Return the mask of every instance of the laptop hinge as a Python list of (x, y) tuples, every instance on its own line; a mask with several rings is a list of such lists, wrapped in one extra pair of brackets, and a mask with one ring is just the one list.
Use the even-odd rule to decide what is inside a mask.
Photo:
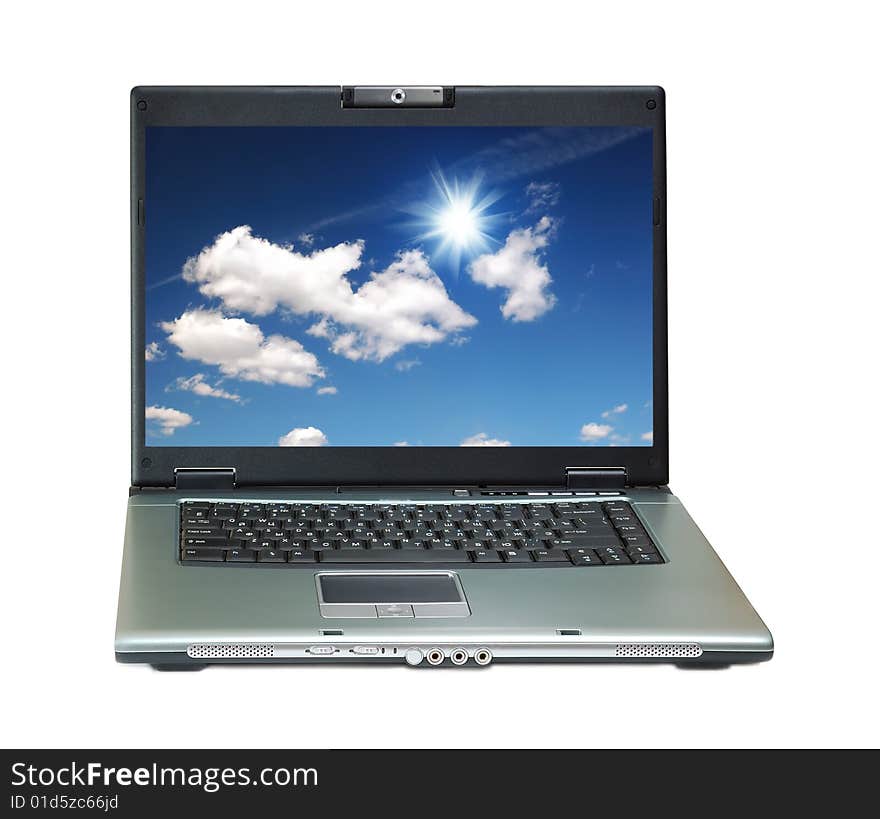
[(235, 488), (236, 482), (236, 473), (234, 468), (175, 468), (174, 472), (175, 478), (175, 489), (180, 490), (230, 490)]
[(567, 489), (622, 489), (626, 487), (627, 483), (626, 469), (622, 467), (565, 467), (565, 484)]

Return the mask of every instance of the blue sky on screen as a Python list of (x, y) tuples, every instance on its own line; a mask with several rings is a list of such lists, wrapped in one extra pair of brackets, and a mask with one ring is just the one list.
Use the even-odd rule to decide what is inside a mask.
[(652, 441), (652, 167), (650, 130), (633, 128), (357, 127), (324, 128), (148, 128), (146, 148), (146, 444), (153, 446), (574, 446), (647, 446)]

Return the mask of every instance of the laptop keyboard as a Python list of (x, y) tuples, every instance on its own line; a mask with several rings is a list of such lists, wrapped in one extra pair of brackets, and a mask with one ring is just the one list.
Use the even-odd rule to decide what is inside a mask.
[(628, 502), (589, 502), (470, 504), (334, 504), (206, 502), (188, 501), (180, 505), (180, 556), (182, 564), (263, 564), (274, 566), (329, 564), (344, 566), (411, 564), (439, 566), (472, 564), (490, 567), (586, 567), (616, 565), (659, 564), (664, 561)]

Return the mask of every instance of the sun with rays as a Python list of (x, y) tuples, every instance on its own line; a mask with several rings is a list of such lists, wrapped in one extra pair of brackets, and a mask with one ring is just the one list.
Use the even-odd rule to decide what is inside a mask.
[(476, 175), (464, 183), (456, 178), (450, 181), (439, 170), (431, 174), (434, 185), (433, 197), (410, 208), (417, 219), (415, 223), (420, 232), (417, 238), (421, 241), (436, 241), (435, 255), (449, 258), (456, 270), (463, 259), (484, 252), (497, 242), (491, 232), (504, 215), (489, 213), (491, 207), (502, 195), (496, 191), (482, 192), (482, 178)]

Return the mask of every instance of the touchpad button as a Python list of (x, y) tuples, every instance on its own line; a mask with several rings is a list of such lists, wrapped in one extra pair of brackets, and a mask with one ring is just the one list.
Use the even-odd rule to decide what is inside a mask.
[(470, 612), (458, 575), (453, 572), (407, 572), (393, 573), (371, 572), (327, 572), (316, 575), (318, 600), (322, 616), (329, 617), (457, 617), (469, 616)]

